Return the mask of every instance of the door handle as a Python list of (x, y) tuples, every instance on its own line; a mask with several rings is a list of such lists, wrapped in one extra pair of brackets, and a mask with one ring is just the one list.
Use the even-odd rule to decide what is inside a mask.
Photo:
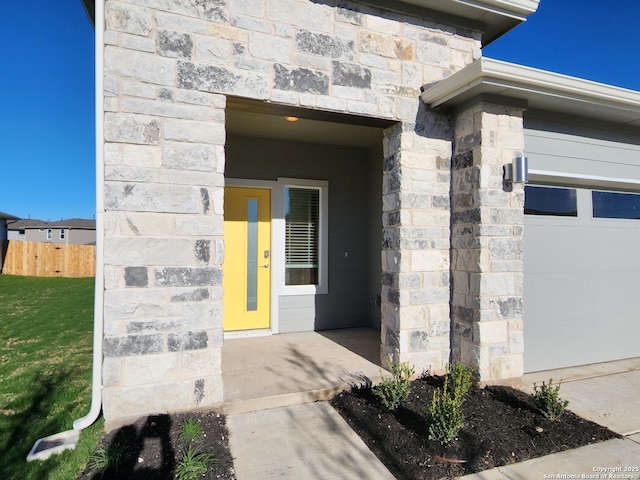
[(265, 263), (263, 266), (264, 268), (268, 268), (269, 267), (269, 263)]

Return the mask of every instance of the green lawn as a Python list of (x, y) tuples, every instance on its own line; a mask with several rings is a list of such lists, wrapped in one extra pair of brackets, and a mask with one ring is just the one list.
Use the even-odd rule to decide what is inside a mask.
[(45, 461), (26, 462), (26, 456), (37, 439), (63, 431), (72, 429), (73, 421), (88, 414), (91, 392), (93, 305), (94, 279), (90, 278), (77, 279), (24, 277), (0, 275), (0, 480), (73, 480), (85, 464), (102, 432), (102, 420), (82, 432), (79, 443), (75, 450), (56, 455)]

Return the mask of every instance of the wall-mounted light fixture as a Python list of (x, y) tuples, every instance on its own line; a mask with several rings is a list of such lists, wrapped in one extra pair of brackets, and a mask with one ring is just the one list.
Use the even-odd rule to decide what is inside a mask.
[(515, 183), (526, 183), (528, 180), (528, 161), (527, 157), (521, 155), (517, 155), (513, 160), (511, 164), (504, 165), (504, 180)]

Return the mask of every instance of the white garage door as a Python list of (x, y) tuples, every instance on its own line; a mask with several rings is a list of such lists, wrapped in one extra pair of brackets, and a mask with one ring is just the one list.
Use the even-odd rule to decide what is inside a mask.
[(524, 295), (525, 371), (529, 372), (640, 356), (640, 194), (566, 187), (567, 188), (526, 185), (525, 216)]

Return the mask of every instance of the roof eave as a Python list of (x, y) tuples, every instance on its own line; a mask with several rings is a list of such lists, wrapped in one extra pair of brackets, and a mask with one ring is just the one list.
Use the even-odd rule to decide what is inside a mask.
[(421, 99), (432, 108), (443, 107), (455, 107), (479, 95), (486, 94), (497, 95), (526, 101), (531, 109), (556, 111), (568, 114), (598, 118), (604, 116), (609, 121), (636, 127), (640, 127), (640, 92), (519, 65), (486, 58), (481, 58), (453, 75), (432, 86), (425, 86)]
[(482, 44), (485, 46), (525, 21), (528, 16), (536, 12), (540, 0), (397, 0), (402, 3), (415, 5), (429, 10), (441, 12), (445, 14), (460, 17), (482, 25)]

